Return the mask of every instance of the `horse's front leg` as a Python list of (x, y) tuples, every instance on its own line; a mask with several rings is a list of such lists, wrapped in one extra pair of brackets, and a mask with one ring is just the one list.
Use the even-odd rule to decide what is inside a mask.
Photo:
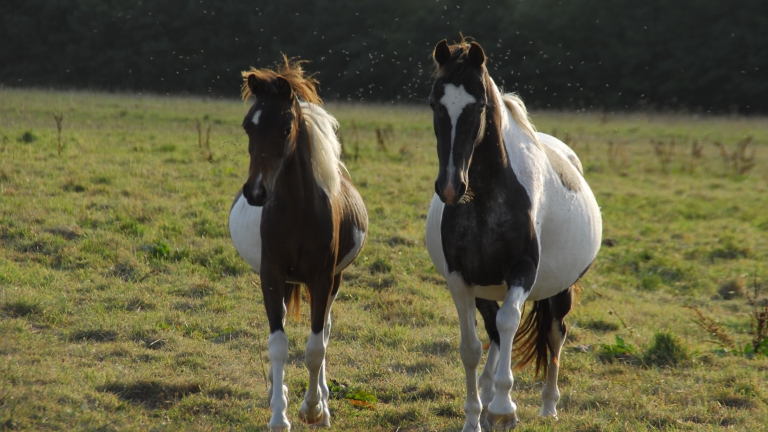
[(285, 280), (283, 275), (271, 268), (276, 266), (262, 266), (261, 283), (265, 306), (270, 329), (270, 335), (268, 343), (268, 349), (270, 360), (270, 388), (268, 392), (272, 414), (269, 424), (270, 431), (289, 431), (291, 426), (286, 414), (288, 399), (288, 390), (284, 383), (284, 373), (288, 352), (288, 339), (284, 330), (284, 324), (285, 306), (283, 302), (283, 295), (285, 288)]
[(447, 279), (447, 283), (457, 310), (461, 333), (460, 354), (465, 371), (466, 385), (466, 397), (464, 408), (466, 419), (462, 432), (481, 432), (480, 424), (481, 404), (478, 389), (477, 369), (482, 353), (482, 346), (476, 332), (476, 322), (474, 289), (466, 286), (461, 277), (458, 273), (450, 273)]
[(330, 426), (330, 413), (327, 405), (328, 391), (326, 382), (320, 382), (325, 380), (325, 357), (328, 340), (325, 332), (330, 333), (330, 309), (333, 298), (332, 294), (335, 283), (341, 277), (318, 281), (309, 286), (311, 293), (311, 333), (306, 347), (305, 358), (305, 364), (309, 373), (308, 387), (299, 414), (300, 419), (305, 423), (316, 426)]
[(476, 306), (482, 317), (484, 322), (486, 331), (489, 337), (490, 343), (485, 365), (479, 378), (480, 394), (482, 409), (480, 420), (481, 424), (486, 422), (488, 406), (493, 399), (495, 395), (494, 379), (497, 369), (499, 353), (499, 334), (496, 325), (496, 318), (499, 308), (497, 302), (490, 300), (476, 298)]

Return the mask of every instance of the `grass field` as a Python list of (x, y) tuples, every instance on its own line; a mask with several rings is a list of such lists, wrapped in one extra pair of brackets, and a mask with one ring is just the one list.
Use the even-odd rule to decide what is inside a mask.
[[(239, 125), (247, 108), (233, 100), (0, 89), (0, 428), (20, 430), (264, 430), (269, 418), (266, 389), (268, 331), (257, 278), (237, 255), (229, 238), (226, 219), (232, 198), (247, 177), (247, 140)], [(520, 430), (764, 430), (768, 422), (768, 357), (739, 353), (751, 341), (749, 292), (768, 283), (768, 121), (764, 118), (540, 112), (532, 116), (537, 128), (569, 142), (580, 156), (603, 213), (604, 245), (569, 316), (569, 335), (562, 361), (560, 420), (538, 419), (542, 383), (529, 371), (517, 373), (513, 393), (519, 407)], [(366, 203), (370, 218), (370, 237), (362, 254), (347, 273), (336, 304), (328, 356), (328, 375), (337, 391), (331, 403), (333, 430), (461, 430), (464, 379), (458, 352), (459, 331), (453, 302), (425, 252), (424, 225), (437, 171), (430, 113), (423, 106), (328, 104), (341, 123), (348, 168)], [(302, 355), (309, 331), (306, 306), (301, 322), (289, 321), (287, 332), (291, 342), (286, 378), (291, 392), (289, 415), (296, 430), (306, 430), (296, 416), (307, 380)], [(719, 141), (730, 155), (747, 135), (754, 138), (740, 162), (726, 164)], [(197, 118), (204, 134), (210, 124), (211, 162), (198, 145)], [(695, 322), (697, 309), (709, 321), (719, 340)], [(59, 157), (54, 114), (64, 113)], [(659, 331), (671, 336), (672, 349), (653, 340)], [(376, 129), (391, 130), (383, 147), (376, 141)], [(618, 334), (631, 348), (616, 343)], [(662, 353), (674, 354), (665, 364)], [(757, 150), (749, 169), (751, 149)]]

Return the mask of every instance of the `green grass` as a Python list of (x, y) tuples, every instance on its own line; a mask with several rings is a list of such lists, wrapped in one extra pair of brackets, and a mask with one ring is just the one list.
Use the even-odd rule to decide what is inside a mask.
[[(266, 399), (267, 327), (258, 281), (231, 245), (226, 224), (230, 201), (247, 176), (247, 139), (239, 126), (246, 109), (240, 101), (192, 98), (9, 90), (0, 90), (0, 350), (0, 428), (39, 430), (263, 430), (270, 415)], [(520, 430), (718, 430), (724, 426), (758, 431), (768, 424), (768, 358), (726, 354), (693, 320), (691, 305), (718, 322), (739, 347), (749, 342), (750, 309), (743, 296), (720, 296), (738, 280), (750, 290), (753, 283), (768, 283), (768, 123), (762, 118), (539, 112), (532, 117), (538, 128), (570, 142), (579, 154), (603, 213), (605, 243), (569, 316), (569, 336), (562, 359), (560, 421), (538, 419), (541, 384), (528, 370), (515, 375), (514, 397), (520, 409)], [(437, 167), (430, 113), (422, 106), (328, 104), (341, 123), (349, 171), (366, 202), (370, 218), (370, 238), (362, 254), (347, 273), (335, 306), (327, 373), (339, 392), (331, 401), (334, 430), (461, 430), (464, 379), (458, 353), (459, 333), (455, 309), (424, 248), (424, 225)], [(301, 322), (289, 321), (290, 350), (286, 376), (291, 394), (289, 414), (297, 430), (305, 430), (296, 415), (307, 380), (302, 354), (309, 330), (305, 305)], [(757, 165), (745, 175), (735, 175), (712, 142), (722, 142), (731, 150), (744, 136), (753, 136)], [(634, 348), (634, 360), (602, 361), (602, 347), (613, 345), (617, 335)], [(205, 161), (199, 148), (195, 119), (211, 126), (212, 162)], [(668, 162), (660, 163), (649, 140), (674, 140), (676, 145)], [(379, 149), (374, 129), (393, 127), (387, 153)], [(55, 113), (63, 112), (62, 157), (57, 156)], [(694, 161), (691, 141), (704, 142), (702, 157)], [(374, 407), (352, 403), (349, 394), (360, 396)]]

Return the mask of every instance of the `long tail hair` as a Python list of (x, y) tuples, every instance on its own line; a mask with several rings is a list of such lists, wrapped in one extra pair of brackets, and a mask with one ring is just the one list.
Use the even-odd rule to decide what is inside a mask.
[[(297, 320), (300, 318), (301, 292), (302, 284), (286, 283), (286, 287), (284, 297), (284, 301), (287, 311), (287, 315), (292, 317)], [(309, 290), (305, 290), (307, 297), (307, 302), (311, 301)]]
[[(551, 328), (555, 323), (555, 318), (564, 334), (566, 329), (564, 318), (570, 309), (573, 295), (578, 288), (575, 284), (555, 297), (534, 301), (530, 311), (518, 328), (514, 338), (513, 356), (515, 361), (514, 370), (521, 370), (531, 364), (535, 364), (535, 377), (542, 373), (546, 377), (549, 365), (548, 356), (552, 351), (549, 340), (549, 333)], [(553, 310), (552, 300), (556, 301), (567, 302), (561, 305), (554, 305), (557, 310)]]

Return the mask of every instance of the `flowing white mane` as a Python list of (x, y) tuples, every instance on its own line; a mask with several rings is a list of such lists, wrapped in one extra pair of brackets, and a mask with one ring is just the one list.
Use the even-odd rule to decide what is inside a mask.
[[(497, 86), (494, 83), (493, 87), (493, 91), (497, 101), (501, 101), (500, 109), (505, 106), (519, 127), (523, 132), (534, 140), (534, 142), (539, 143), (534, 125), (531, 123), (527, 109), (521, 98), (516, 93), (509, 93), (501, 94)], [(502, 129), (508, 127), (506, 115), (502, 115)]]
[(302, 114), (309, 130), (312, 153), (312, 166), (314, 177), (318, 185), (325, 191), (329, 198), (334, 196), (341, 190), (341, 168), (346, 169), (340, 159), (341, 147), (335, 133), (339, 126), (338, 121), (320, 106), (312, 103), (301, 102)]

